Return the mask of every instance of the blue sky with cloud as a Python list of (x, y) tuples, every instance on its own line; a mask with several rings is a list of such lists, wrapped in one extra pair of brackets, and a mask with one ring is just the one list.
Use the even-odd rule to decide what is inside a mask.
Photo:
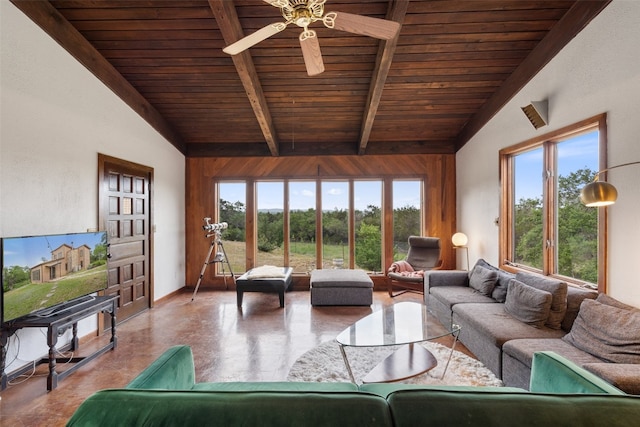
[[(323, 181), (321, 185), (323, 210), (348, 209), (349, 186), (347, 181), (330, 181)], [(306, 210), (315, 208), (316, 198), (316, 181), (290, 181), (290, 210)], [(374, 180), (361, 180), (354, 182), (355, 201), (355, 210), (364, 210), (370, 205), (381, 206), (382, 190), (382, 182)], [(283, 209), (284, 187), (283, 182), (271, 182), (265, 181), (257, 183), (257, 195), (258, 209)], [(420, 208), (420, 182), (415, 180), (399, 180), (394, 182), (394, 207), (402, 207), (411, 206)], [(232, 202), (239, 201), (246, 205), (244, 183), (225, 183), (221, 187), (220, 198)]]
[[(558, 172), (560, 176), (566, 176), (575, 171), (581, 169), (588, 168), (595, 172), (598, 170), (598, 132), (594, 131), (569, 139), (558, 144)], [(543, 150), (540, 148), (518, 155), (516, 159), (516, 201), (525, 198), (540, 198), (542, 194), (543, 178)]]

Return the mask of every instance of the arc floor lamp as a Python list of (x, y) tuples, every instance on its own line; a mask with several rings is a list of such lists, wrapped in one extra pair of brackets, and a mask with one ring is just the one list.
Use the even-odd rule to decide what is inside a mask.
[(636, 161), (607, 168), (597, 172), (594, 178), (594, 181), (586, 185), (581, 191), (580, 197), (583, 204), (589, 207), (597, 207), (611, 205), (617, 200), (617, 189), (610, 183), (603, 181), (599, 181), (600, 174), (613, 169), (633, 165), (640, 164), (640, 161)]

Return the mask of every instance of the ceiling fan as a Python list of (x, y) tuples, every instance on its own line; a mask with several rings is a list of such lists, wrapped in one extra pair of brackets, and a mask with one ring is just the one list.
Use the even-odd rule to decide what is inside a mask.
[(304, 60), (308, 75), (313, 76), (324, 72), (324, 65), (317, 35), (314, 30), (308, 29), (309, 25), (317, 21), (322, 21), (326, 27), (339, 30), (386, 40), (393, 39), (398, 33), (400, 26), (398, 22), (341, 12), (332, 12), (324, 13), (324, 5), (327, 0), (262, 0), (280, 9), (285, 22), (279, 22), (268, 25), (224, 48), (224, 52), (233, 55), (237, 54), (282, 31), (290, 24), (294, 24), (304, 29), (299, 37)]

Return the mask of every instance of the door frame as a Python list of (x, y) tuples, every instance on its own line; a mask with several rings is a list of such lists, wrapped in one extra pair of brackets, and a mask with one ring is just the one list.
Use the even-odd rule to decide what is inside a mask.
[[(150, 167), (125, 160), (98, 153), (98, 226), (100, 231), (106, 231), (106, 217), (105, 213), (108, 209), (108, 201), (106, 183), (104, 182), (105, 164), (114, 164), (131, 170), (132, 169), (142, 174), (149, 176), (149, 188), (148, 192), (149, 204), (148, 242), (149, 254), (149, 271), (148, 275), (149, 287), (149, 309), (154, 308), (154, 267), (154, 208), (153, 210), (154, 169)], [(98, 328), (99, 332), (104, 330), (104, 320), (103, 316), (98, 316), (99, 320)]]

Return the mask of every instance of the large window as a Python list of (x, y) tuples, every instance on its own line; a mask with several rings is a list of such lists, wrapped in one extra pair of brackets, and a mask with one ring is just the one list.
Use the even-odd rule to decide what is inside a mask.
[(349, 268), (349, 239), (350, 235), (349, 230), (349, 182), (345, 181), (322, 181), (322, 240), (323, 246), (322, 261), (322, 268)]
[(404, 259), (408, 251), (408, 238), (412, 235), (420, 236), (422, 228), (422, 181), (416, 180), (393, 180), (393, 226), (394, 260)]
[(604, 152), (606, 138), (605, 117), (600, 116), (548, 135), (501, 151), (502, 184), (501, 259), (513, 267), (565, 278), (578, 283), (603, 283), (605, 275), (601, 270), (603, 263), (598, 261), (603, 257), (605, 218), (598, 219), (599, 210), (581, 205), (579, 194), (582, 187), (592, 181), (596, 173), (605, 162), (599, 154)]
[(373, 272), (382, 272), (382, 181), (376, 180), (369, 181), (354, 181), (355, 236), (355, 266), (366, 271)]
[(316, 268), (316, 181), (291, 181), (289, 184), (289, 237), (290, 241), (289, 246), (290, 260), (289, 264), (293, 269), (294, 273), (309, 273)]
[(257, 211), (257, 248), (256, 265), (284, 265), (284, 186), (282, 181), (277, 182), (257, 182), (256, 187)]
[[(229, 222), (229, 228), (221, 235), (227, 247), (233, 249), (229, 255), (234, 271), (243, 272), (247, 265), (281, 265), (293, 267), (295, 273), (305, 274), (317, 268), (359, 268), (371, 273), (382, 273), (393, 260), (385, 259), (384, 236), (383, 224), (392, 225), (394, 238), (386, 242), (389, 248), (394, 247), (394, 256), (401, 258), (406, 254), (408, 235), (421, 235), (423, 226), (422, 197), (422, 180), (343, 179), (339, 180), (285, 180), (257, 181), (252, 184), (222, 181), (218, 183), (219, 192), (218, 211), (220, 221)], [(385, 210), (384, 189), (386, 183), (391, 188), (393, 196), (385, 202), (391, 209)], [(246, 212), (248, 192), (255, 203), (250, 212)], [(247, 223), (256, 225), (247, 230)]]
[(246, 184), (243, 182), (224, 182), (218, 184), (218, 192), (219, 196), (218, 205), (218, 216), (219, 222), (227, 222), (228, 228), (222, 232), (223, 245), (229, 262), (234, 273), (242, 272), (245, 270), (246, 248)]
[(543, 165), (543, 148), (539, 147), (513, 156), (514, 168), (514, 181), (515, 203), (513, 211), (514, 223), (514, 261), (519, 264), (526, 265), (539, 270), (543, 269), (543, 228), (543, 181), (542, 177)]

